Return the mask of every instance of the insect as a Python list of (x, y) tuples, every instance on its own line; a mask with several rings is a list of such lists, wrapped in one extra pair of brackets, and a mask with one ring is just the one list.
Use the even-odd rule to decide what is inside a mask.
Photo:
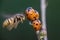
[(33, 26), (33, 27), (36, 31), (37, 36), (38, 40), (40, 40), (40, 32), (42, 28), (41, 25), (41, 21), (39, 20), (39, 16), (40, 16), (38, 11), (32, 8), (33, 7), (28, 7), (25, 12), (26, 16), (29, 21), (29, 24)]
[(26, 16), (28, 20), (33, 21), (38, 19), (39, 18), (39, 14), (38, 11), (34, 10), (32, 7), (28, 7), (26, 10)]
[(41, 29), (41, 24), (40, 20), (36, 20), (32, 22), (32, 24), (33, 28), (37, 31)]
[(25, 18), (24, 14), (16, 14), (11, 17), (7, 19), (3, 22), (3, 28), (7, 28), (8, 30), (12, 30), (14, 27), (16, 29), (20, 21), (21, 22), (24, 23), (22, 22), (26, 19)]
[(34, 28), (35, 29), (38, 40), (40, 40), (40, 32), (42, 27), (41, 26), (41, 21), (38, 19), (32, 22), (33, 29)]

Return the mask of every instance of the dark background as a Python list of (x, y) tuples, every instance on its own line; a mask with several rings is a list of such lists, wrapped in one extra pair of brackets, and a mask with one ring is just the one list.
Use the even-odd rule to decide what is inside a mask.
[(48, 4), (49, 2), (47, 10), (46, 12), (47, 12), (46, 16), (47, 20), (46, 18), (47, 21), (47, 25), (48, 35), (49, 40), (60, 40), (60, 0), (48, 0)]
[[(32, 26), (28, 24), (28, 20), (26, 19), (23, 24), (20, 23), (17, 28), (18, 29), (14, 29), (11, 31), (6, 30), (8, 29), (3, 29), (2, 26), (2, 24), (5, 19), (4, 16), (3, 18), (1, 14), (12, 14), (13, 13), (14, 14), (20, 12), (25, 12), (25, 9), (30, 6), (37, 10), (38, 12), (39, 10), (39, 14), (41, 10), (39, 9), (41, 9), (40, 6), (40, 1), (38, 0), (0, 0), (0, 40), (37, 40), (36, 33), (35, 35), (35, 31)], [(48, 36), (48, 40), (59, 40), (60, 38), (60, 29), (59, 31), (60, 27), (60, 21), (59, 23), (60, 19), (59, 16), (60, 18), (60, 1), (58, 0), (48, 0), (48, 6), (46, 12), (46, 16), (47, 20), (46, 18), (47, 22), (47, 30)], [(2, 13), (3, 12), (5, 13)]]

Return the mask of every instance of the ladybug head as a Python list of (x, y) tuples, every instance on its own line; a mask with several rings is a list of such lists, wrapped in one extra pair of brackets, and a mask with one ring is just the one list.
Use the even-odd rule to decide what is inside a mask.
[(27, 8), (28, 12), (33, 8), (31, 7), (29, 7)]
[(25, 14), (33, 13), (34, 11), (35, 10), (31, 7), (28, 7), (25, 12), (27, 13)]

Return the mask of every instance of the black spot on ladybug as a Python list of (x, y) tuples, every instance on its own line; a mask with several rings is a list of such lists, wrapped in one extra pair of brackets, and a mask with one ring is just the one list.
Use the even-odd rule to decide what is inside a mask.
[(35, 17), (34, 16), (34, 18), (35, 18)]
[(36, 17), (33, 18), (36, 20)]
[(35, 19), (36, 21), (36, 18)]
[(36, 28), (37, 27), (33, 28), (36, 29)]
[(33, 24), (35, 24), (34, 22)]
[(36, 25), (38, 25), (37, 23)]

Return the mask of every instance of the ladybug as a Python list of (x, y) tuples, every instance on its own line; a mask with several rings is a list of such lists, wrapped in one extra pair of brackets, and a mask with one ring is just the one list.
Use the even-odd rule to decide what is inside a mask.
[(32, 7), (28, 7), (26, 11), (26, 16), (28, 20), (33, 21), (38, 19), (39, 18), (39, 14), (38, 11), (34, 10)]
[(36, 20), (32, 22), (32, 24), (33, 28), (37, 31), (41, 29), (41, 24), (40, 20)]

